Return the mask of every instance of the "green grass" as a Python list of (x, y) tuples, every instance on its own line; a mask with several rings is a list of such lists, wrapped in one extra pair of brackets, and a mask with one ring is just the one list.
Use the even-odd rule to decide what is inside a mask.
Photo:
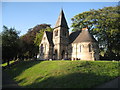
[(96, 87), (96, 86), (120, 76), (120, 73), (117, 71), (120, 70), (120, 62), (114, 61), (115, 62), (109, 61), (26, 61), (18, 64), (17, 64), (8, 70), (5, 71), (20, 85), (20, 86), (32, 88), (91, 88)]
[[(7, 62), (0, 65), (1, 66), (3, 67), (7, 66)], [(10, 64), (11, 64), (17, 61), (18, 60), (14, 61), (16, 60), (12, 60), (11, 62), (10, 60)]]

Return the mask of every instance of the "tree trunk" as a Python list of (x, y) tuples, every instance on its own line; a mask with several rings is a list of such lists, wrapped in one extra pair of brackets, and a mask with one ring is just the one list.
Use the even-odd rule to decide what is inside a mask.
[(10, 61), (8, 59), (7, 61), (7, 65), (9, 68), (10, 64)]

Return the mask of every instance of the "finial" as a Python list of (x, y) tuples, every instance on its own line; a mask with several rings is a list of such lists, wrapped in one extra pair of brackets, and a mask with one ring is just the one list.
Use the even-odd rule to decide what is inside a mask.
[(63, 11), (63, 6), (61, 4), (61, 11)]
[(63, 8), (61, 6), (61, 14), (63, 14)]

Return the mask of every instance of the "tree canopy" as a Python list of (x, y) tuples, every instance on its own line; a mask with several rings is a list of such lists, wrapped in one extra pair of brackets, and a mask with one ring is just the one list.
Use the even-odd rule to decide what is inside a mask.
[(18, 37), (19, 32), (15, 30), (17, 29), (13, 28), (8, 28), (5, 26), (3, 26), (2, 37), (2, 57), (3, 61), (6, 61), (7, 60), (9, 64), (9, 60), (10, 60), (17, 57), (19, 45), (19, 35)]
[(45, 31), (50, 31), (50, 32), (54, 30), (50, 27), (48, 27), (48, 28), (40, 30), (40, 32), (36, 34), (35, 40), (34, 41), (35, 45), (39, 46), (41, 42), (44, 32)]
[(107, 57), (107, 59), (118, 59), (119, 56), (120, 58), (120, 39), (119, 41), (120, 36), (120, 32), (119, 28), (120, 22), (120, 6), (117, 6), (113, 7), (105, 7), (102, 9), (94, 10), (93, 8), (92, 10), (81, 13), (75, 16), (71, 19), (72, 21), (72, 26), (70, 27), (73, 27), (73, 31), (76, 31), (81, 29), (82, 28), (87, 26), (90, 31), (97, 39), (99, 43), (100, 49), (100, 51), (103, 55)]
[(42, 29), (45, 29), (51, 26), (48, 24), (39, 24), (41, 25), (37, 25), (34, 27), (29, 29), (27, 33), (21, 37), (23, 40), (30, 44), (34, 44), (34, 40), (36, 36), (36, 34), (40, 32)]
[(2, 47), (2, 33), (0, 33), (0, 47)]
[(48, 24), (39, 24), (41, 25), (37, 25), (34, 27), (29, 29), (27, 33), (24, 35), (20, 37), (21, 43), (19, 44), (21, 44), (20, 48), (21, 46), (20, 53), (21, 51), (20, 56), (20, 57), (27, 58), (31, 58), (37, 55), (37, 54), (39, 50), (39, 48), (37, 44), (33, 42), (39, 42), (38, 39), (36, 41), (36, 37), (37, 33), (41, 32), (39, 33), (42, 35), (43, 34), (42, 31), (47, 28), (50, 28), (50, 25)]

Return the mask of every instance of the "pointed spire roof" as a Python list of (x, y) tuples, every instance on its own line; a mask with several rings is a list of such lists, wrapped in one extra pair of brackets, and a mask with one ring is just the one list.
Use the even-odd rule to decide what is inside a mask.
[(95, 38), (90, 34), (88, 29), (83, 28), (81, 32), (73, 42), (74, 43), (87, 42), (97, 42)]
[(55, 28), (58, 27), (63, 27), (68, 28), (68, 27), (65, 17), (63, 10), (62, 8), (60, 14), (56, 23)]

